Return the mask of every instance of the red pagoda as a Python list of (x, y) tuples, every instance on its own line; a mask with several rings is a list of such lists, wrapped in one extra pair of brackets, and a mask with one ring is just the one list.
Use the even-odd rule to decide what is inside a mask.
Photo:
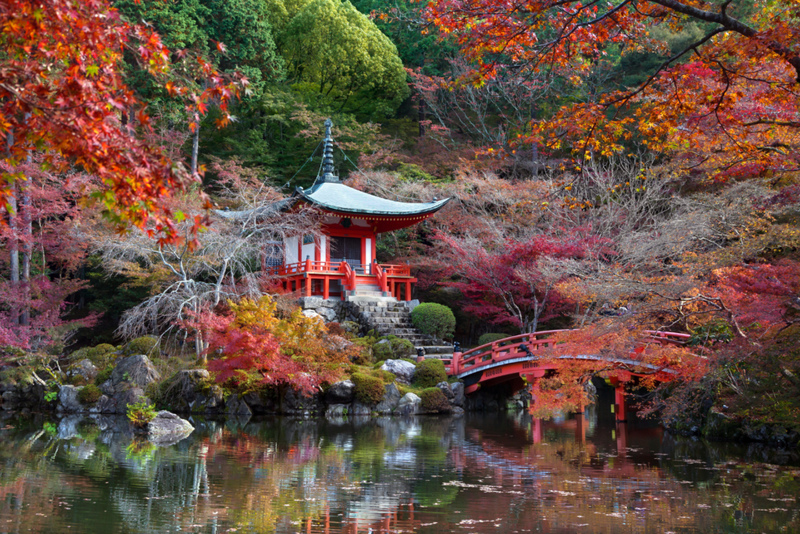
[(324, 213), (321, 237), (297, 236), (287, 238), (283, 245), (283, 263), (272, 270), (272, 275), (278, 278), (285, 291), (299, 291), (305, 296), (319, 296), (326, 299), (336, 297), (346, 300), (350, 296), (377, 295), (405, 300), (411, 300), (411, 287), (417, 280), (411, 274), (409, 266), (405, 264), (385, 265), (378, 264), (376, 258), (376, 240), (378, 234), (412, 226), (432, 216), (448, 202), (450, 198), (426, 203), (410, 203), (388, 200), (352, 188), (343, 184), (334, 172), (331, 121), (326, 120), (322, 171), (310, 189), (297, 188), (292, 197), (292, 205), (302, 202), (315, 206)]

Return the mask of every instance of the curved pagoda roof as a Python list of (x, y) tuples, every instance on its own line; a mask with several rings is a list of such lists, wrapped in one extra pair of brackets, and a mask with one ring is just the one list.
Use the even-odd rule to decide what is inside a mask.
[(379, 218), (406, 219), (409, 223), (398, 227), (408, 226), (432, 215), (446, 204), (450, 198), (424, 203), (402, 202), (382, 198), (350, 187), (342, 183), (334, 173), (333, 158), (333, 141), (331, 135), (332, 122), (328, 119), (325, 123), (326, 128), (322, 172), (317, 177), (312, 187), (308, 190), (298, 187), (295, 191), (294, 195), (326, 211), (347, 216), (370, 219)]

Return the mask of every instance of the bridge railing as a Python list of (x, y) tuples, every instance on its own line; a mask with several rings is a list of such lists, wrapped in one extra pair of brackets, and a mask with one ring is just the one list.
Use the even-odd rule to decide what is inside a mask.
[[(574, 330), (563, 329), (561, 330), (551, 330), (513, 336), (479, 346), (462, 353), (454, 353), (452, 361), (444, 363), (448, 374), (454, 375), (522, 356), (533, 356), (538, 352), (549, 347), (554, 343), (553, 336), (560, 333), (574, 331)], [(643, 342), (683, 344), (691, 337), (689, 334), (647, 330)]]

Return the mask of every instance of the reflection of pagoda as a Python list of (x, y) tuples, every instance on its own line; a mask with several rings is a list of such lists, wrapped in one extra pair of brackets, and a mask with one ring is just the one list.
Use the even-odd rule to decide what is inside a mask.
[(327, 119), (322, 170), (310, 189), (297, 188), (292, 198), (295, 203), (304, 202), (320, 208), (324, 215), (321, 237), (305, 236), (294, 236), (286, 239), (283, 252), (283, 264), (273, 269), (272, 274), (278, 278), (286, 291), (302, 291), (305, 296), (340, 297), (344, 300), (349, 296), (374, 295), (392, 296), (404, 300), (411, 300), (411, 283), (416, 282), (408, 265), (379, 265), (376, 260), (376, 239), (378, 234), (411, 226), (430, 217), (445, 205), (449, 199), (424, 203), (410, 203), (393, 201), (375, 196), (344, 185), (334, 173), (333, 162), (333, 141), (331, 135), (331, 121)]

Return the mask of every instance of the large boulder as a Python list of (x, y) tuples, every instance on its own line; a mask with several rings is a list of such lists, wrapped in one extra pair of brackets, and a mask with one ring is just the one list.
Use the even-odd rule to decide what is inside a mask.
[(261, 390), (263, 391), (251, 391), (241, 397), (251, 409), (254, 414), (275, 414), (280, 411), (279, 400), (276, 395), (272, 394), (268, 391)]
[(144, 388), (151, 383), (162, 378), (148, 357), (141, 354), (137, 354), (121, 359), (117, 364), (112, 373), (111, 378), (114, 387), (123, 382), (129, 382), (141, 388)]
[(245, 416), (252, 416), (252, 410), (244, 400), (235, 394), (230, 396), (226, 404), (226, 413), (230, 416), (238, 415)]
[(288, 387), (282, 399), (282, 410), (284, 414), (293, 415), (312, 415), (317, 414), (322, 411), (319, 395), (315, 394), (304, 394)]
[(194, 431), (194, 427), (187, 421), (172, 413), (167, 411), (159, 411), (155, 418), (149, 422), (147, 426), (148, 438), (151, 442), (164, 445), (176, 443), (188, 436)]
[(192, 412), (197, 413), (214, 412), (218, 410), (223, 401), (221, 388), (215, 385), (211, 385), (209, 372), (204, 369), (192, 369), (190, 370), (181, 370), (160, 387), (160, 401), (168, 406), (173, 410), (182, 413)]
[(368, 416), (372, 414), (372, 409), (368, 405), (355, 401), (352, 405), (351, 409), (349, 413), (354, 416)]
[(375, 406), (375, 411), (380, 414), (391, 414), (397, 407), (401, 398), (400, 391), (395, 383), (391, 383), (385, 386), (385, 393), (383, 399)]
[(332, 419), (341, 418), (347, 416), (350, 412), (350, 406), (347, 404), (332, 404), (327, 407), (325, 414), (325, 418)]
[(88, 359), (84, 359), (73, 365), (68, 371), (67, 374), (70, 378), (81, 377), (88, 382), (94, 380), (98, 373), (97, 367)]
[(395, 415), (413, 415), (421, 412), (421, 401), (420, 397), (413, 393), (409, 392), (401, 398), (394, 412)]
[(452, 404), (455, 396), (450, 384), (445, 381), (443, 381), (436, 384), (436, 387), (442, 391), (448, 401)]
[(335, 404), (348, 404), (352, 402), (354, 397), (355, 384), (350, 380), (344, 380), (333, 384), (329, 387), (325, 394), (326, 403), (330, 405)]
[(414, 364), (409, 361), (388, 359), (381, 365), (381, 370), (388, 371), (395, 375), (398, 381), (403, 383), (410, 384), (416, 368)]
[(128, 405), (143, 402), (150, 404), (150, 400), (145, 396), (144, 392), (141, 388), (134, 386), (127, 387), (124, 387), (114, 395), (115, 407), (115, 413), (120, 414), (126, 414), (128, 409)]
[(458, 382), (451, 385), (451, 390), (453, 394), (453, 398), (451, 402), (454, 406), (463, 407), (465, 402), (465, 392), (464, 383)]
[(65, 385), (60, 388), (58, 395), (58, 404), (57, 411), (65, 413), (77, 413), (85, 411), (85, 408), (78, 399), (78, 393), (83, 388), (70, 385)]

